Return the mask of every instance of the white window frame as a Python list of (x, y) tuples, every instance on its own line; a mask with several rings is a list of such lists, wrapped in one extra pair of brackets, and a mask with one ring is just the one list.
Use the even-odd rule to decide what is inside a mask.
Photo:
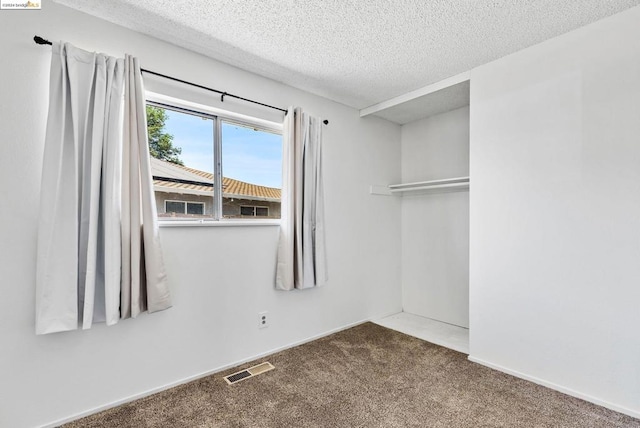
[(275, 133), (282, 136), (283, 130), (283, 124), (228, 111), (213, 107), (161, 94), (146, 90), (146, 104), (183, 113), (207, 118), (214, 121), (214, 139), (213, 143), (214, 153), (214, 187), (213, 214), (211, 218), (199, 219), (186, 218), (180, 219), (159, 218), (159, 224), (168, 226), (193, 225), (231, 225), (244, 221), (248, 224), (265, 225), (280, 225), (280, 219), (265, 219), (253, 220), (248, 216), (241, 219), (234, 219), (224, 218), (222, 214), (222, 172), (223, 166), (221, 161), (222, 155), (222, 122), (230, 123), (251, 128), (265, 132)]

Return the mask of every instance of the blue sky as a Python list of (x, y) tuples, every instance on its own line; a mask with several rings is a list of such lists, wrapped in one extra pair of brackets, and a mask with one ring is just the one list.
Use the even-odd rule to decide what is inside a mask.
[[(223, 176), (263, 186), (281, 188), (282, 180), (281, 174), (282, 156), (282, 136), (223, 122), (222, 131)], [(213, 172), (213, 120), (187, 114), (168, 110), (168, 119), (165, 124), (165, 131), (174, 136), (174, 146), (182, 148), (181, 158), (186, 166), (203, 171)]]

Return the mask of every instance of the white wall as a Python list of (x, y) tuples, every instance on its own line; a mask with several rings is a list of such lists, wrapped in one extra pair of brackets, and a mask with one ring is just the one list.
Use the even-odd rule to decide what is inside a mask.
[(471, 293), (470, 346), (471, 358), (640, 417), (640, 6), (471, 71), (471, 218), (470, 267)]
[[(402, 197), (402, 298), (404, 311), (468, 328), (469, 316), (469, 193), (465, 191), (436, 193), (408, 192)], [(401, 133), (401, 158), (403, 183), (469, 176), (469, 106), (403, 125)]]
[[(141, 393), (370, 318), (377, 318), (401, 310), (400, 269), (400, 202), (394, 198), (382, 198), (368, 195), (369, 184), (397, 182), (400, 178), (400, 127), (376, 118), (361, 119), (353, 109), (225, 65), (46, 1), (41, 11), (0, 11), (0, 29), (3, 63), (0, 69), (0, 201), (0, 275), (3, 293), (0, 302), (0, 427), (20, 428), (49, 423)], [(37, 337), (34, 333), (34, 297), (36, 229), (47, 100), (50, 47), (35, 46), (31, 38), (37, 34), (52, 40), (65, 39), (84, 49), (119, 55), (126, 51), (139, 57), (145, 68), (244, 95), (278, 106), (299, 105), (331, 122), (325, 129), (325, 178), (330, 282), (321, 289), (276, 293), (273, 284), (278, 227), (163, 228), (161, 232), (175, 307), (164, 312), (148, 315), (109, 328), (99, 325), (92, 329)], [(271, 326), (261, 331), (257, 327), (257, 311), (269, 310)], [(224, 106), (249, 109), (227, 100)], [(218, 96), (202, 95), (215, 105)]]

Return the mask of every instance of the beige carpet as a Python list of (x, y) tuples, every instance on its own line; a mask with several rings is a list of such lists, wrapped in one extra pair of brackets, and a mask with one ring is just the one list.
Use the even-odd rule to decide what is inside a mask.
[(222, 377), (255, 364), (251, 363), (70, 423), (68, 427), (320, 427), (569, 427), (640, 427), (640, 420), (632, 418), (470, 362), (465, 355), (370, 323), (366, 323), (344, 331), (264, 358), (275, 365), (276, 369), (228, 387)]

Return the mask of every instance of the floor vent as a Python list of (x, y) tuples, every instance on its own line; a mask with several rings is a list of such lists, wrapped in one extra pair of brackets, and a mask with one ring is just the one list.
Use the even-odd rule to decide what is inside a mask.
[(249, 368), (232, 374), (224, 377), (228, 384), (233, 384), (249, 378), (266, 372), (271, 370), (275, 368), (270, 362), (265, 362)]

